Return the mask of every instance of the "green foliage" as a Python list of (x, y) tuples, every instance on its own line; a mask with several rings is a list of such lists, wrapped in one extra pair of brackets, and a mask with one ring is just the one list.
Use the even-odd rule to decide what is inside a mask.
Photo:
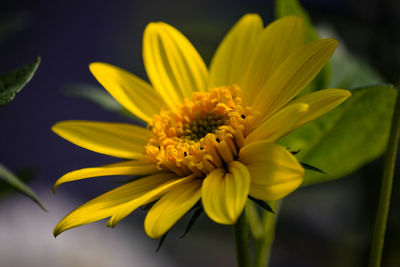
[[(278, 18), (291, 15), (295, 15), (301, 17), (305, 23), (306, 27), (306, 43), (308, 43), (320, 39), (320, 38), (312, 22), (310, 17), (300, 4), (298, 0), (275, 0), (275, 16)], [(321, 71), (317, 76), (301, 94), (302, 95), (306, 94), (313, 91), (325, 88), (329, 85), (331, 74), (331, 68), (328, 63)]]
[(142, 120), (135, 116), (130, 112), (122, 106), (109, 94), (103, 89), (89, 84), (81, 83), (69, 85), (66, 88), (65, 93), (70, 96), (82, 98), (89, 100), (96, 104), (102, 108), (108, 111), (119, 113), (132, 119), (138, 124), (143, 124)]
[(295, 15), (301, 17), (304, 21), (306, 25), (306, 43), (311, 42), (319, 39), (319, 36), (314, 26), (313, 25), (310, 17), (297, 0), (276, 0), (275, 3), (275, 15), (278, 19), (279, 18), (290, 15)]
[(41, 202), (36, 194), (24, 183), (15, 175), (9, 170), (1, 164), (0, 165), (0, 179), (18, 191), (30, 198), (35, 202), (45, 211), (46, 211), (45, 207), (44, 206)]
[(40, 56), (35, 61), (20, 68), (12, 71), (4, 75), (0, 76), (0, 107), (5, 105), (12, 100), (19, 91), (30, 81), (39, 65), (40, 61)]
[(368, 63), (352, 54), (348, 51), (346, 47), (342, 43), (335, 52), (330, 62), (332, 70), (331, 83), (329, 87), (336, 88), (346, 88), (350, 89), (369, 86), (373, 85), (382, 84), (383, 79)]
[(123, 108), (113, 97), (104, 90), (96, 86), (93, 86), (89, 84), (81, 83), (69, 85), (66, 88), (65, 93), (70, 96), (78, 97), (90, 100), (91, 101), (108, 111), (115, 112), (122, 112)]
[(300, 151), (296, 156), (300, 161), (317, 167), (325, 171), (328, 174), (324, 174), (317, 172), (307, 171), (303, 185), (318, 183), (342, 177), (353, 172), (365, 164), (377, 158), (384, 152), (387, 143), (396, 95), (396, 91), (393, 87), (381, 86), (377, 87), (360, 88), (352, 91), (352, 97), (336, 108), (320, 118), (298, 129), (287, 136), (280, 140), (281, 144), (294, 150), (300, 149)]
[[(0, 76), (0, 107), (5, 105), (14, 99), (15, 95), (28, 83), (33, 76), (37, 69), (40, 63), (40, 56), (35, 61), (20, 68), (12, 71), (4, 75)], [(41, 202), (36, 194), (24, 183), (14, 174), (1, 164), (0, 165), (0, 180), (30, 198), (39, 205), (42, 209), (46, 211), (45, 207)], [(4, 189), (3, 184), (0, 184), (0, 189)]]

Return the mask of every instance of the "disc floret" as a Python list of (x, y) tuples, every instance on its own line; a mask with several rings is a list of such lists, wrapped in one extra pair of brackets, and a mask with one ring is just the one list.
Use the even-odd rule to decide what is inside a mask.
[(195, 92), (192, 99), (185, 99), (183, 104), (175, 111), (162, 110), (159, 115), (155, 115), (153, 120), (150, 124), (153, 134), (145, 148), (146, 157), (157, 164), (159, 168), (170, 170), (182, 176), (194, 174), (198, 177), (204, 177), (215, 168), (222, 168), (235, 159), (240, 149), (243, 145), (243, 141), (256, 117), (250, 107), (243, 108), (239, 87), (235, 86), (218, 87), (206, 92)]

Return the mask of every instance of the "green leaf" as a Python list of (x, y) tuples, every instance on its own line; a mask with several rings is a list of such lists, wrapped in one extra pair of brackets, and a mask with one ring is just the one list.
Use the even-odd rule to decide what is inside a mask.
[[(291, 15), (295, 15), (300, 17), (304, 20), (306, 27), (306, 43), (312, 42), (320, 39), (319, 35), (316, 30), (313, 24), (309, 15), (301, 5), (298, 0), (275, 0), (275, 16), (278, 18)], [(300, 95), (303, 95), (313, 91), (318, 90), (325, 88), (329, 85), (331, 74), (331, 68), (329, 62), (321, 71), (313, 81), (304, 89)]]
[(84, 83), (79, 83), (75, 84), (71, 84), (66, 87), (65, 93), (70, 96), (82, 98), (89, 100), (96, 104), (105, 110), (121, 114), (129, 117), (134, 120), (139, 124), (143, 124), (143, 121), (136, 117), (130, 112), (122, 106), (109, 94), (103, 89), (99, 87)]
[(71, 84), (66, 87), (65, 93), (70, 96), (78, 97), (87, 99), (91, 101), (108, 111), (115, 112), (122, 112), (123, 108), (113, 97), (104, 90), (98, 87), (89, 84), (81, 83)]
[(276, 0), (275, 3), (275, 15), (278, 19), (279, 18), (290, 15), (295, 15), (301, 17), (304, 21), (306, 25), (306, 43), (311, 42), (319, 39), (319, 36), (313, 24), (309, 15), (308, 14), (300, 4), (297, 0)]
[(334, 109), (320, 118), (298, 129), (279, 141), (283, 146), (302, 150), (295, 156), (301, 161), (324, 170), (328, 174), (323, 174), (316, 172), (307, 172), (304, 179), (303, 185), (306, 185), (323, 182), (342, 177), (353, 172), (365, 164), (379, 157), (385, 150), (389, 134), (391, 119), (393, 112), (396, 95), (396, 90), (392, 87), (379, 86), (379, 87), (360, 88), (352, 91), (353, 95), (338, 107)]
[(25, 184), (16, 176), (9, 170), (4, 166), (0, 163), (0, 179), (4, 181), (18, 191), (30, 198), (35, 202), (45, 211), (46, 211), (46, 209), (39, 199), (37, 195)]
[(366, 87), (366, 86), (382, 84), (383, 82), (383, 78), (366, 62), (362, 59), (354, 55), (349, 52), (345, 45), (341, 44), (335, 52), (331, 60), (332, 75), (331, 82), (329, 87), (334, 88), (353, 88)]
[(33, 76), (38, 67), (41, 60), (39, 56), (35, 61), (20, 68), (12, 71), (4, 75), (0, 76), (0, 107), (5, 105), (11, 101), (15, 96), (30, 80)]

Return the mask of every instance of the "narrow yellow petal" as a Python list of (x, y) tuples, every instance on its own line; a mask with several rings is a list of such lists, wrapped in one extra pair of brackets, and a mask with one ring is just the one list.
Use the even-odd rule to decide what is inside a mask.
[(340, 104), (344, 101), (351, 96), (351, 92), (347, 90), (341, 89), (327, 89), (314, 92), (298, 98), (292, 102), (288, 103), (288, 106), (295, 105), (299, 103), (305, 103), (309, 105), (309, 111), (295, 124), (293, 129), (305, 124), (323, 115), (331, 110)]
[(129, 124), (121, 123), (96, 122), (92, 121), (72, 121), (64, 121), (56, 123), (52, 128), (54, 132), (63, 138), (81, 147), (100, 153), (116, 157), (130, 159), (139, 159), (143, 158), (144, 147), (147, 143), (151, 131), (142, 127)]
[(116, 175), (144, 175), (156, 173), (162, 171), (152, 162), (142, 161), (138, 161), (125, 161), (117, 163), (96, 167), (79, 169), (68, 173), (59, 178), (54, 185), (52, 190), (54, 194), (56, 188), (60, 185), (67, 182), (75, 181), (83, 179), (96, 177)]
[(250, 63), (242, 79), (239, 84), (243, 91), (244, 98), (247, 104), (251, 102), (272, 74), (287, 57), (295, 51), (304, 45), (305, 35), (305, 26), (303, 21), (300, 17), (294, 16), (287, 16), (275, 21), (267, 26), (260, 35), (254, 48), (251, 55)]
[(250, 174), (245, 165), (237, 161), (233, 161), (228, 166), (229, 172), (226, 174), (224, 169), (214, 169), (204, 180), (202, 188), (202, 201), (206, 214), (213, 220), (218, 223), (225, 224), (234, 224), (244, 208), (248, 195), (250, 187)]
[(274, 200), (279, 199), (287, 195), (297, 188), (302, 182), (304, 174), (304, 169), (294, 156), (286, 149), (278, 145), (264, 141), (257, 141), (243, 147), (239, 153), (239, 161), (246, 165), (250, 173), (251, 177), (250, 195), (258, 199), (265, 200)]
[(145, 67), (151, 83), (171, 109), (175, 109), (176, 106), (181, 103), (184, 98), (188, 98), (192, 96), (192, 92), (199, 91), (206, 91), (209, 77), (208, 71), (203, 61), (198, 53), (187, 38), (181, 33), (170, 25), (160, 22), (156, 23), (151, 23), (145, 28), (143, 43), (143, 55)]
[(253, 100), (252, 107), (260, 112), (263, 116), (267, 117), (286, 104), (302, 90), (318, 73), (327, 62), (333, 53), (337, 45), (337, 41), (333, 39), (321, 39), (304, 46), (293, 53), (276, 69), (272, 75), (266, 82), (257, 95)]
[(96, 62), (89, 65), (90, 70), (99, 83), (124, 107), (138, 117), (147, 122), (151, 122), (153, 114), (158, 114), (164, 104), (165, 105), (159, 94), (148, 83), (136, 76), (121, 68), (106, 63)]
[(140, 197), (169, 180), (178, 178), (176, 174), (170, 173), (161, 173), (136, 180), (116, 188), (102, 195), (91, 200), (74, 210), (62, 219), (56, 226), (53, 233), (56, 236), (65, 230), (96, 221), (109, 217), (123, 204), (132, 200)]
[(132, 200), (121, 205), (114, 212), (110, 219), (107, 223), (107, 226), (113, 227), (136, 209), (141, 206), (145, 204), (149, 203), (158, 199), (165, 194), (170, 190), (174, 190), (176, 186), (181, 185), (179, 184), (187, 183), (192, 181), (195, 175), (191, 175), (184, 178), (172, 179), (158, 186), (152, 190), (144, 194), (138, 198)]
[(201, 196), (201, 180), (196, 179), (188, 183), (183, 183), (178, 185), (173, 188), (166, 194), (151, 208), (146, 217), (145, 222), (145, 230), (148, 236), (152, 238), (158, 238), (165, 234), (176, 222), (198, 202)]
[(216, 86), (224, 86), (238, 84), (245, 70), (249, 63), (249, 60), (257, 39), (263, 28), (263, 22), (260, 16), (256, 14), (247, 14), (242, 17), (232, 28), (225, 37), (217, 49), (211, 62), (210, 67), (210, 79), (209, 88)]
[(280, 110), (263, 122), (258, 126), (246, 137), (244, 141), (244, 146), (252, 142), (259, 140), (263, 140), (267, 142), (274, 142), (289, 132), (307, 113), (309, 106), (303, 103), (297, 103), (286, 107)]

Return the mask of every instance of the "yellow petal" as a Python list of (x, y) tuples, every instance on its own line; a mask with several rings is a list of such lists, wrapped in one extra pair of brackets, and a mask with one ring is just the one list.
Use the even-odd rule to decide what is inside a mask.
[(144, 175), (156, 173), (161, 171), (157, 167), (153, 162), (137, 161), (124, 161), (122, 162), (96, 167), (79, 169), (68, 173), (59, 178), (54, 185), (52, 190), (54, 194), (56, 188), (60, 185), (67, 182), (75, 181), (83, 179), (96, 177), (116, 175)]
[(253, 197), (257, 199), (263, 200), (265, 201), (278, 200), (283, 198), (295, 190), (301, 185), (302, 181), (302, 179), (298, 179), (290, 181), (280, 183), (278, 184), (270, 185), (266, 186), (254, 183), (251, 183), (250, 188), (250, 192), (249, 194)]
[(321, 116), (334, 108), (351, 96), (351, 92), (347, 90), (339, 89), (326, 89), (315, 92), (306, 95), (298, 98), (288, 104), (288, 106), (295, 105), (299, 103), (305, 103), (309, 105), (309, 110), (296, 124), (293, 129), (305, 124)]
[(138, 117), (147, 122), (151, 122), (153, 114), (158, 114), (164, 104), (159, 94), (148, 83), (136, 76), (121, 68), (106, 63), (96, 62), (89, 65), (90, 70), (101, 85), (124, 107)]
[(251, 55), (250, 63), (239, 84), (243, 91), (243, 93), (246, 103), (251, 103), (251, 102), (272, 74), (287, 57), (295, 51), (304, 45), (305, 35), (305, 26), (303, 21), (300, 17), (294, 16), (287, 16), (275, 21), (267, 26), (260, 35), (254, 48)]
[(263, 116), (267, 117), (286, 104), (302, 90), (318, 73), (327, 62), (333, 53), (337, 45), (337, 41), (333, 39), (321, 39), (306, 45), (290, 55), (275, 71), (267, 81), (254, 99), (252, 106), (254, 110), (258, 110)]
[(243, 147), (239, 153), (239, 161), (246, 165), (250, 173), (251, 177), (250, 195), (258, 199), (265, 200), (274, 200), (282, 198), (290, 193), (298, 187), (302, 182), (304, 174), (304, 169), (297, 160), (287, 149), (275, 144), (262, 141), (257, 141)]
[(193, 91), (206, 91), (209, 76), (208, 71), (203, 61), (198, 53), (187, 38), (177, 30), (171, 26), (161, 22), (156, 23), (151, 23), (145, 28), (143, 43), (143, 55), (145, 67), (150, 80), (155, 89), (159, 92), (167, 105), (172, 109), (182, 102), (183, 98), (190, 98)]
[(139, 207), (145, 204), (149, 203), (158, 199), (165, 194), (170, 190), (174, 190), (176, 186), (178, 186), (181, 184), (190, 182), (194, 179), (194, 175), (183, 178), (173, 179), (166, 182), (158, 186), (152, 190), (144, 194), (138, 198), (136, 198), (119, 206), (114, 212), (110, 219), (107, 223), (107, 226), (113, 227), (123, 219)]
[(143, 158), (144, 147), (147, 143), (151, 131), (142, 127), (129, 124), (87, 121), (72, 121), (64, 121), (56, 123), (52, 128), (54, 132), (63, 138), (81, 147), (100, 153), (116, 157), (130, 159), (138, 159)]
[(158, 238), (165, 234), (176, 222), (198, 202), (201, 196), (201, 180), (196, 179), (188, 183), (183, 183), (174, 187), (166, 194), (151, 208), (146, 217), (145, 222), (145, 230), (148, 236), (152, 238)]
[(56, 226), (53, 233), (56, 236), (62, 232), (71, 228), (86, 224), (109, 217), (123, 204), (132, 200), (140, 197), (162, 184), (170, 180), (175, 181), (177, 177), (176, 174), (170, 173), (160, 173), (137, 180), (116, 188), (100, 196), (93, 199), (74, 210), (62, 219)]
[(244, 146), (252, 142), (259, 140), (263, 140), (267, 142), (274, 142), (286, 134), (304, 117), (307, 112), (309, 108), (307, 104), (302, 103), (298, 103), (286, 107), (280, 110), (263, 122), (258, 126), (246, 137), (244, 141)]
[(250, 187), (250, 174), (246, 167), (241, 163), (237, 161), (233, 161), (228, 166), (229, 172), (226, 174), (224, 169), (214, 169), (204, 180), (202, 188), (202, 201), (206, 214), (213, 220), (218, 223), (225, 224), (234, 224), (241, 213), (243, 209), (247, 199)]
[(261, 17), (256, 14), (247, 14), (242, 17), (232, 28), (225, 37), (217, 49), (212, 60), (210, 67), (210, 79), (209, 88), (216, 86), (224, 86), (238, 84), (238, 83), (249, 63), (250, 55), (253, 49), (257, 39), (263, 28), (263, 23)]

